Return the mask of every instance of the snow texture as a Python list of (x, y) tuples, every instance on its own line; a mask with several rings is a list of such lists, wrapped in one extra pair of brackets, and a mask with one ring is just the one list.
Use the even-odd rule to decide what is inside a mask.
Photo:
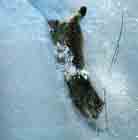
[[(134, 140), (138, 139), (138, 85), (137, 87), (138, 79), (137, 69), (138, 65), (138, 14), (137, 10), (138, 4), (138, 0), (115, 0), (117, 1), (109, 0), (52, 0), (1, 0), (0, 3), (0, 85), (0, 140), (84, 140)], [(64, 83), (63, 66), (59, 64), (55, 61), (54, 46), (49, 36), (48, 26), (44, 18), (65, 20), (82, 5), (86, 5), (88, 7), (88, 11), (87, 15), (81, 24), (85, 39), (85, 43), (84, 50), (87, 67), (94, 85), (102, 98), (103, 96), (103, 88), (106, 90), (107, 98), (106, 97), (108, 114), (108, 131), (105, 129), (104, 110), (96, 124), (99, 129), (97, 133), (94, 124), (90, 125), (79, 115), (73, 107), (66, 87)], [(122, 37), (120, 41), (120, 48), (118, 58), (111, 71), (109, 69), (111, 61), (117, 42), (118, 37), (120, 30), (122, 11), (124, 14), (124, 24)]]

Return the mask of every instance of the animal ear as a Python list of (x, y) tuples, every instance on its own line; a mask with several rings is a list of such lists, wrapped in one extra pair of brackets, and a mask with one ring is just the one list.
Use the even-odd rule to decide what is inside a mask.
[(86, 14), (87, 12), (87, 7), (86, 6), (82, 6), (81, 8), (80, 6), (79, 12), (83, 18)]
[(57, 20), (48, 20), (48, 24), (49, 26), (52, 30), (56, 30), (59, 24), (59, 21)]

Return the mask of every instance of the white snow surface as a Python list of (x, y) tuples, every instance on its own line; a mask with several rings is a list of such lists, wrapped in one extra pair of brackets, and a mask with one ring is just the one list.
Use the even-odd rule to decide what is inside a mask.
[[(138, 81), (137, 66), (138, 68), (138, 14), (137, 10), (138, 4), (138, 0), (118, 0), (114, 1), (110, 0), (61, 0), (1, 0), (0, 3), (0, 85), (0, 140), (84, 140), (136, 140), (138, 135), (138, 93), (137, 95), (138, 87), (137, 85)], [(106, 89), (107, 99), (106, 97), (109, 125), (109, 130), (105, 131), (104, 110), (96, 124), (102, 130), (98, 134), (93, 126), (91, 126), (80, 116), (78, 114), (72, 105), (71, 100), (68, 95), (68, 90), (64, 83), (63, 66), (55, 62), (54, 46), (49, 36), (48, 26), (44, 18), (54, 19), (56, 18), (61, 20), (65, 19), (78, 9), (81, 5), (85, 5), (88, 7), (88, 11), (87, 15), (81, 24), (85, 39), (84, 51), (88, 70), (94, 85), (99, 93), (99, 95), (103, 97), (103, 88)], [(116, 64), (114, 64), (111, 72), (109, 72), (109, 68), (119, 34), (121, 22), (121, 16), (122, 10), (124, 13), (124, 23), (123, 34), (120, 43), (119, 55)]]

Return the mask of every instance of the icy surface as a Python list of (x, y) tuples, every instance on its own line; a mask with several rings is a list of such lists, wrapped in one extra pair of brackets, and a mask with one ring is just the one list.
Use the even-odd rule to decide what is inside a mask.
[[(1, 107), (0, 112), (0, 140), (84, 140), (134, 140), (138, 138), (138, 95), (137, 93), (138, 89), (137, 85), (138, 81), (137, 67), (138, 67), (138, 12), (137, 13), (138, 4), (138, 0), (122, 0), (118, 1), (106, 0), (50, 0), (0, 0), (0, 56), (0, 103)], [(62, 65), (58, 65), (55, 61), (54, 52), (54, 47), (49, 37), (48, 28), (44, 16), (48, 18), (66, 19), (72, 13), (82, 5), (88, 5), (88, 14), (82, 22), (82, 27), (85, 38), (85, 48), (84, 48), (87, 65), (91, 75), (93, 82), (102, 97), (103, 92), (102, 88), (105, 88), (107, 93), (107, 100), (109, 123), (109, 131), (104, 130), (105, 125), (104, 116), (104, 111), (100, 118), (97, 122), (99, 127), (104, 128), (97, 136), (97, 132), (82, 119), (76, 112), (72, 106), (63, 78)], [(120, 47), (119, 56), (115, 65), (114, 65), (111, 74), (109, 71), (109, 67), (119, 33), (120, 27), (122, 10), (124, 14), (124, 23), (123, 34), (120, 43)]]

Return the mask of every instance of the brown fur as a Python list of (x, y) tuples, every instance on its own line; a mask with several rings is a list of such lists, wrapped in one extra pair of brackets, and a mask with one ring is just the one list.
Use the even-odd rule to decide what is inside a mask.
[(100, 97), (98, 95), (96, 91), (92, 85), (91, 86), (91, 82), (89, 78), (87, 79), (86, 79), (82, 76), (78, 74), (77, 74), (73, 76), (72, 77), (70, 80), (66, 80), (70, 93), (70, 95), (74, 104), (79, 110), (82, 114), (88, 118), (92, 118), (97, 119), (99, 115), (103, 108), (104, 103)]
[[(64, 46), (66, 46), (67, 45), (72, 53), (74, 58), (73, 59), (73, 63), (77, 68), (81, 68), (81, 70), (84, 66), (84, 62), (83, 49), (83, 37), (80, 25), (77, 20), (77, 17), (75, 16), (67, 23), (61, 23), (57, 20), (52, 20), (48, 21), (48, 23), (52, 30), (51, 32), (52, 38), (55, 44), (58, 42), (59, 42)], [(67, 26), (66, 30), (64, 31), (62, 30), (63, 26), (61, 25), (66, 24)], [(58, 34), (58, 36), (55, 40), (54, 35), (55, 35)]]
[(78, 24), (74, 17), (68, 24), (68, 28), (66, 34), (65, 32), (66, 39), (65, 41), (67, 45), (70, 49), (74, 57), (73, 62), (77, 67), (82, 68), (83, 68), (84, 64), (83, 48), (83, 37), (80, 25)]

